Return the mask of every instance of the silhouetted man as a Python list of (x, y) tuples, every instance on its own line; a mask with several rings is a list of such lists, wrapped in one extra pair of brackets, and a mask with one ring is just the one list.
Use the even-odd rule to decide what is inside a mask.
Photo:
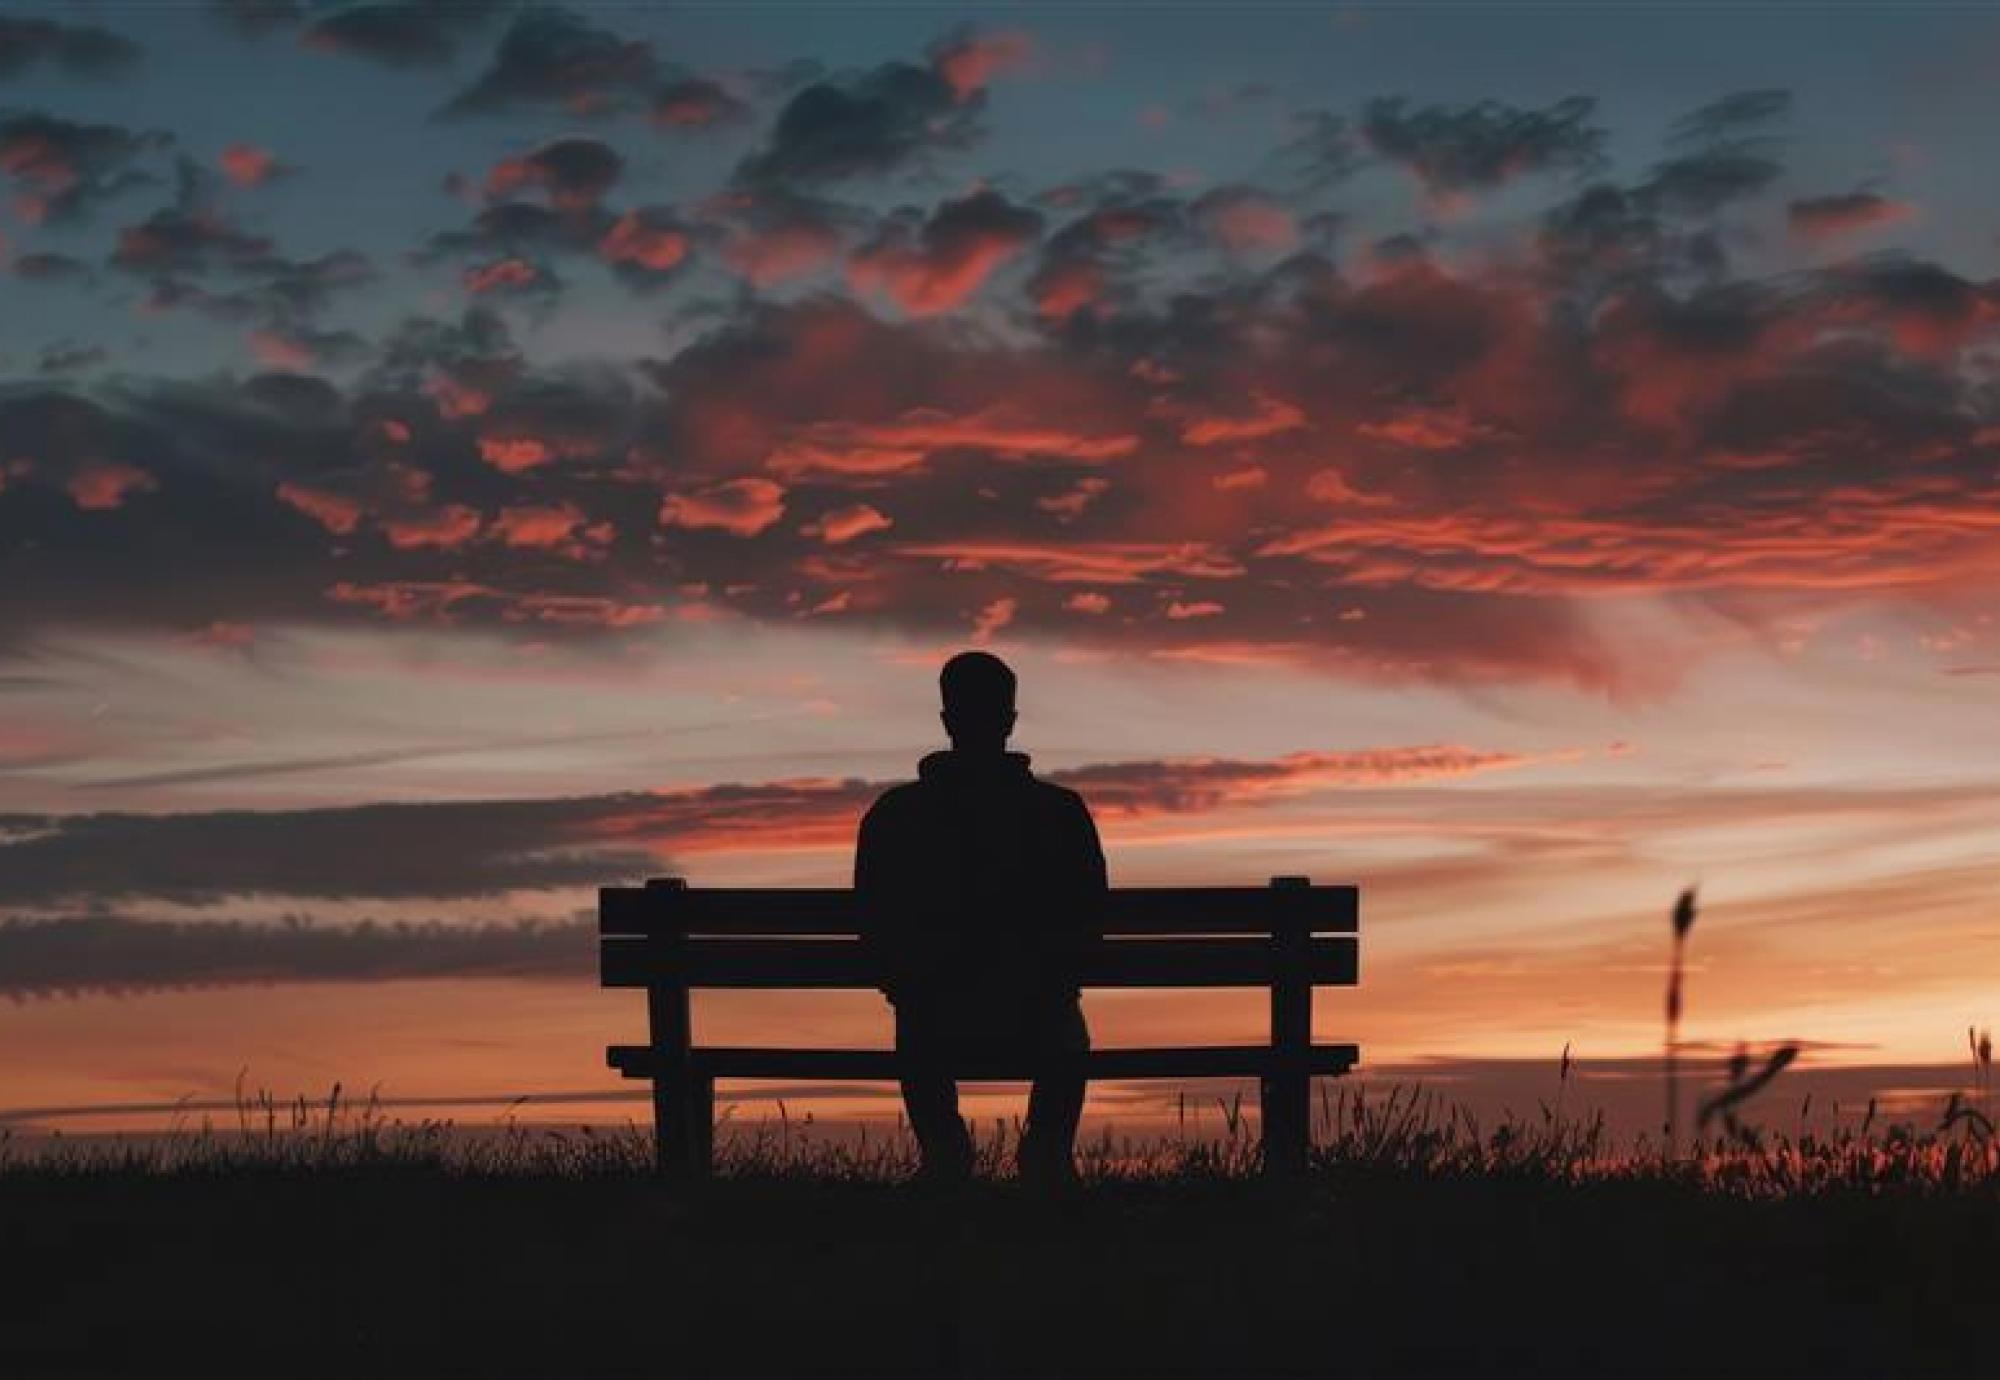
[(923, 757), (917, 781), (885, 791), (862, 820), (854, 881), (884, 991), (895, 1009), (902, 1092), (929, 1177), (962, 1178), (972, 1171), (973, 1142), (958, 1112), (956, 1068), (985, 1054), (1038, 1066), (1020, 1153), (1022, 1176), (1045, 1182), (1066, 1180), (1086, 1086), (1078, 1061), (1089, 1046), (1079, 1002), (1079, 963), (1101, 931), (1100, 906), (1107, 884), (1104, 858), (1090, 813), (1077, 793), (1034, 778), (1026, 755), (1005, 750), (1015, 723), (1015, 675), (999, 658), (979, 651), (951, 657), (941, 671), (942, 720), (953, 747)]

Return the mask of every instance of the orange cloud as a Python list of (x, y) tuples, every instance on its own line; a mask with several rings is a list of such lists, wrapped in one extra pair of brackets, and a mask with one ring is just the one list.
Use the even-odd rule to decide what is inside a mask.
[(337, 535), (349, 535), (356, 529), (362, 515), (362, 507), (356, 500), (324, 490), (313, 488), (286, 480), (277, 487), (276, 494), (280, 500), (315, 520), (328, 531)]
[(238, 186), (251, 187), (260, 185), (271, 179), (278, 169), (277, 159), (269, 151), (247, 143), (234, 143), (225, 148), (219, 158), (219, 163), (225, 175)]
[(810, 534), (817, 535), (830, 545), (843, 544), (870, 533), (885, 530), (893, 525), (891, 519), (869, 504), (854, 504), (830, 511), (817, 522), (804, 529)]
[(1259, 393), (1252, 396), (1252, 411), (1248, 415), (1200, 414), (1191, 417), (1182, 427), (1181, 438), (1188, 445), (1201, 446), (1255, 440), (1303, 427), (1307, 424), (1303, 411), (1291, 403)]
[(811, 221), (797, 221), (761, 230), (745, 229), (734, 231), (725, 239), (720, 252), (723, 264), (758, 287), (767, 288), (818, 272), (830, 264), (841, 246), (838, 234), (832, 227)]
[(613, 263), (632, 263), (657, 272), (671, 269), (684, 259), (689, 249), (689, 239), (682, 231), (649, 225), (635, 212), (628, 212), (617, 220), (599, 243), (600, 254)]
[(718, 529), (740, 537), (755, 536), (778, 522), (785, 512), (785, 488), (759, 476), (728, 481), (694, 493), (666, 495), (657, 518), (664, 525), (696, 529)]
[(969, 299), (998, 267), (1022, 252), (1037, 237), (1041, 219), (1035, 212), (1014, 206), (996, 192), (983, 191), (958, 201), (944, 203), (916, 236), (894, 235), (855, 253), (849, 264), (849, 281), (857, 293), (881, 291), (911, 316), (926, 316), (956, 309)]
[(468, 293), (479, 294), (520, 289), (536, 285), (543, 280), (542, 272), (533, 264), (523, 259), (511, 257), (467, 268), (462, 275), (462, 282)]
[(893, 548), (898, 556), (940, 560), (958, 569), (1008, 569), (1056, 584), (1089, 583), (1120, 585), (1138, 583), (1149, 576), (1163, 574), (1188, 578), (1232, 579), (1243, 574), (1243, 567), (1213, 546), (1201, 543), (1082, 542), (1055, 544), (970, 542), (952, 545), (912, 544)]
[(427, 548), (450, 550), (462, 547), (479, 534), (483, 520), (478, 511), (465, 505), (451, 504), (430, 512), (382, 519), (381, 527), (392, 546), (401, 551)]
[(1027, 62), (1033, 50), (1030, 36), (1018, 30), (971, 34), (940, 47), (932, 54), (934, 68), (950, 87), (961, 104), (980, 94), (996, 74), (1019, 68)]
[(132, 493), (156, 490), (158, 482), (147, 472), (126, 464), (106, 462), (88, 462), (76, 470), (67, 483), (67, 490), (78, 508), (87, 511), (102, 511), (120, 508)]
[(489, 530), (491, 535), (509, 547), (539, 549), (557, 549), (573, 545), (576, 534), (585, 521), (584, 513), (572, 503), (545, 506), (527, 505), (505, 508), (496, 515)]
[(1787, 222), (1792, 234), (1807, 241), (1819, 242), (1908, 220), (1915, 215), (1916, 209), (1911, 203), (1892, 200), (1871, 192), (1854, 192), (1792, 201), (1787, 209)]

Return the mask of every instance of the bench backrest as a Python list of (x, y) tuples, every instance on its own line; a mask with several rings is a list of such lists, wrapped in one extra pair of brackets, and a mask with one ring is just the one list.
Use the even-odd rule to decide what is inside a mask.
[[(607, 887), (600, 891), (601, 974), (604, 986), (761, 989), (868, 989), (879, 980), (860, 941), (856, 897), (850, 889), (692, 888), (671, 877), (636, 887)], [(1113, 888), (1102, 909), (1104, 939), (1085, 961), (1083, 979), (1086, 987), (1262, 987), (1285, 983), (1333, 986), (1355, 985), (1358, 977), (1358, 889), (1352, 886), (1314, 886), (1299, 878), (1276, 878), (1269, 887)]]

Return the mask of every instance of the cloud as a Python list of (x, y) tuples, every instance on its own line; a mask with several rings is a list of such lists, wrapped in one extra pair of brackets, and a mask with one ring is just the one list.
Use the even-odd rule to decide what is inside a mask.
[(128, 190), (156, 182), (155, 175), (135, 165), (147, 155), (167, 148), (172, 140), (159, 132), (140, 132), (113, 125), (79, 123), (38, 112), (0, 109), (0, 169), (14, 190), (13, 209), (19, 218), (31, 224), (54, 223), (78, 219), (98, 205)]
[(1823, 241), (1904, 221), (1915, 215), (1915, 208), (1909, 203), (1891, 200), (1873, 192), (1863, 191), (1792, 200), (1787, 207), (1787, 224), (1794, 235), (1809, 241)]
[(272, 32), (293, 27), (304, 19), (306, 11), (302, 0), (209, 0), (208, 8), (216, 19), (246, 39), (260, 38)]
[[(365, 59), (393, 68), (440, 67), (450, 62), (458, 53), (461, 43), (506, 6), (507, 0), (451, 0), (451, 4), (429, 0), (373, 0), (340, 8), (315, 18), (301, 31), (300, 43), (313, 50)], [(259, 6), (231, 5), (240, 26), (253, 29), (276, 26), (282, 14), (268, 12), (269, 20), (260, 24)]]
[(598, 253), (623, 279), (639, 287), (653, 287), (670, 280), (688, 259), (693, 243), (693, 234), (672, 210), (662, 207), (648, 207), (627, 211), (611, 224), (598, 243)]
[(580, 211), (595, 207), (617, 183), (624, 169), (624, 161), (610, 146), (597, 139), (572, 136), (547, 141), (521, 155), (501, 161), (489, 171), (483, 187), (488, 198), (498, 201), (526, 191), (539, 191), (559, 210)]
[(1412, 109), (1403, 98), (1385, 97), (1368, 102), (1357, 125), (1358, 135), (1376, 156), (1406, 169), (1434, 202), (1450, 205), (1473, 193), (1487, 192), (1525, 175), (1549, 172), (1584, 173), (1602, 165), (1605, 130), (1588, 123), (1595, 110), (1595, 101), (1574, 96), (1543, 109), (1522, 108), (1493, 100), (1465, 106), (1431, 105)]
[(219, 157), (219, 165), (226, 176), (237, 185), (245, 187), (261, 186), (281, 174), (283, 169), (274, 155), (268, 150), (249, 143), (239, 142), (227, 146)]
[(73, 472), (67, 487), (77, 507), (85, 511), (96, 512), (120, 508), (131, 494), (157, 488), (157, 482), (149, 473), (130, 465), (91, 461), (83, 464)]
[(351, 534), (359, 524), (362, 514), (361, 505), (353, 499), (286, 480), (277, 487), (277, 497), (283, 502), (305, 514), (334, 535)]
[(526, 109), (553, 110), (575, 116), (591, 116), (615, 111), (646, 97), (662, 76), (649, 43), (624, 39), (564, 9), (537, 6), (518, 14), (504, 35), (489, 67), (445, 106), (443, 114), (454, 116), (489, 114)]
[(720, 209), (724, 227), (720, 253), (722, 264), (758, 288), (766, 288), (816, 273), (833, 263), (842, 243), (842, 229), (831, 208), (802, 198), (763, 191), (730, 197)]
[(1022, 31), (1002, 31), (982, 32), (967, 30), (933, 46), (930, 54), (933, 66), (962, 102), (973, 100), (988, 86), (995, 75), (1018, 69), (1027, 63), (1033, 51), (1032, 39)]
[(887, 530), (893, 526), (892, 520), (870, 504), (857, 503), (830, 510), (802, 531), (821, 537), (828, 545), (842, 545), (868, 534)]
[[(489, 292), (496, 307), (390, 325), (361, 341), (331, 316), (375, 270), (353, 250), (297, 260), (227, 215), (244, 201), (197, 169), (169, 210), (134, 225), (125, 257), (145, 282), (142, 310), (202, 312), (271, 372), (177, 380), (105, 368), (0, 388), (7, 463), (0, 542), (35, 550), (0, 607), (0, 636), (112, 627), (194, 633), (218, 623), (442, 624), (528, 638), (670, 637), (681, 619), (725, 615), (783, 624), (820, 609), (866, 629), (961, 634), (984, 609), (1011, 609), (1004, 635), (1130, 656), (1291, 665), (1385, 681), (1550, 683), (1627, 696), (1659, 693), (1712, 649), (1857, 612), (1908, 618), (2000, 588), (1991, 445), (2000, 425), (1982, 362), (2000, 335), (2000, 286), (1937, 261), (1892, 251), (1826, 262), (1782, 237), (1738, 261), (1749, 229), (1716, 222), (1736, 203), (1691, 169), (1771, 159), (1751, 104), (1693, 122), (1665, 151), (1680, 171), (1553, 190), (1517, 252), (1461, 254), (1452, 228), (1341, 253), (1304, 218), (1282, 253), (1214, 254), (1217, 218), (1249, 184), (1184, 190), (1145, 170), (1115, 169), (1033, 194), (974, 189), (922, 210), (882, 211), (759, 181), (682, 205), (619, 205), (608, 144), (578, 137), (518, 146), (487, 205), (423, 251)], [(712, 264), (748, 282), (673, 294), (666, 331), (598, 358), (553, 345), (568, 325), (518, 345), (502, 316), (519, 297), (561, 311), (551, 275), (616, 274), (624, 287), (703, 283)], [(109, 507), (78, 508), (86, 461), (144, 474)], [(984, 103), (916, 62), (954, 112)], [(1444, 182), (1489, 176), (1469, 152)], [(809, 80), (859, 90), (868, 72)]]
[(288, 982), (366, 982), (408, 979), (471, 978), (578, 978), (593, 974), (596, 965), (595, 921), (465, 925), (402, 922), (326, 925), (297, 920), (274, 924), (215, 921), (183, 922), (108, 916), (0, 921), (0, 995), (13, 1000)]
[(1761, 134), (1770, 124), (1786, 117), (1791, 111), (1793, 99), (1789, 91), (1779, 88), (1759, 88), (1732, 93), (1696, 109), (1676, 121), (1671, 136), (1673, 143), (1711, 145)]
[(138, 44), (100, 27), (86, 24), (73, 25), (37, 18), (11, 18), (0, 16), (0, 81), (12, 79), (45, 65), (54, 67), (70, 76), (97, 80), (126, 74), (138, 65), (144, 53)]
[(732, 480), (692, 493), (669, 493), (662, 501), (657, 520), (663, 525), (699, 529), (717, 529), (739, 537), (753, 537), (780, 521), (785, 512), (785, 490), (781, 485), (759, 477)]
[(966, 33), (933, 48), (927, 65), (893, 61), (851, 77), (815, 81), (791, 97), (780, 111), (763, 146), (740, 164), (738, 177), (746, 185), (826, 182), (891, 173), (920, 162), (929, 154), (967, 148), (984, 135), (978, 117), (985, 103), (985, 80), (1012, 63), (1013, 40)]
[(650, 113), (653, 123), (663, 128), (677, 130), (696, 130), (737, 123), (749, 118), (750, 108), (720, 83), (710, 78), (688, 77), (667, 82), (653, 93)]
[(120, 269), (144, 274), (205, 273), (227, 264), (253, 264), (269, 255), (273, 245), (269, 239), (242, 232), (213, 210), (187, 205), (159, 209), (139, 223), (122, 229), (110, 262)]
[(524, 505), (502, 509), (495, 517), (490, 527), (491, 535), (512, 548), (543, 549), (582, 554), (585, 549), (587, 515), (574, 504), (562, 503), (553, 505)]
[(964, 304), (995, 270), (1030, 246), (1040, 231), (1041, 215), (989, 190), (942, 204), (914, 232), (905, 224), (895, 224), (873, 243), (858, 250), (849, 262), (849, 278), (858, 293), (882, 292), (906, 312), (917, 317), (952, 310)]
[(1280, 252), (1291, 249), (1299, 240), (1298, 224), (1292, 214), (1276, 200), (1252, 187), (1234, 185), (1214, 189), (1195, 201), (1188, 210), (1193, 222), (1225, 249), (1233, 253)]
[[(606, 798), (475, 804), (372, 805), (313, 811), (145, 815), (109, 814), (0, 818), (0, 857), (7, 861), (0, 882), (0, 903), (37, 905), (77, 898), (147, 897), (184, 904), (212, 904), (234, 897), (270, 895), (328, 898), (436, 898), (493, 895), (504, 891), (586, 885), (641, 874), (654, 862), (641, 848), (589, 835), (594, 824), (622, 818), (630, 802)], [(357, 857), (371, 860), (366, 870), (353, 865)]]

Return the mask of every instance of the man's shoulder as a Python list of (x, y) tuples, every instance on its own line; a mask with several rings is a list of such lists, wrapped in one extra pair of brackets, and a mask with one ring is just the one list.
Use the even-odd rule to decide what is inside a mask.
[(1033, 780), (1035, 796), (1041, 805), (1052, 812), (1077, 813), (1089, 814), (1088, 806), (1083, 797), (1075, 790), (1038, 777)]
[(871, 819), (891, 819), (906, 815), (921, 807), (924, 791), (921, 781), (909, 781), (890, 786), (877, 795), (864, 816), (864, 821)]

